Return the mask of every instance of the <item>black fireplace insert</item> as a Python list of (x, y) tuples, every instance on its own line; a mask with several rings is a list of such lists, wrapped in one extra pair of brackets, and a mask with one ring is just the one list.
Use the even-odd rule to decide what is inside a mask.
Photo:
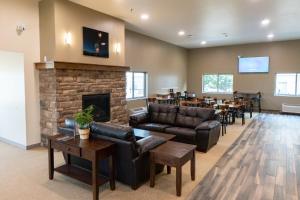
[(105, 122), (110, 121), (110, 94), (108, 93), (104, 94), (101, 94), (85, 95), (82, 96), (82, 108), (84, 109), (91, 105), (93, 105), (95, 109), (93, 113), (94, 117), (94, 121), (99, 122)]

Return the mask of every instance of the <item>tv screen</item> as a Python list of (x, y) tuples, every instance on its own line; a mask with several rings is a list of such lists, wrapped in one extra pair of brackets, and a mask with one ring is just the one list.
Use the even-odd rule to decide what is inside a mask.
[(105, 32), (92, 29), (85, 27), (83, 27), (83, 54), (88, 56), (92, 56), (108, 58), (109, 56), (109, 34)]
[(239, 62), (238, 67), (239, 73), (265, 73), (269, 72), (269, 57), (239, 57)]

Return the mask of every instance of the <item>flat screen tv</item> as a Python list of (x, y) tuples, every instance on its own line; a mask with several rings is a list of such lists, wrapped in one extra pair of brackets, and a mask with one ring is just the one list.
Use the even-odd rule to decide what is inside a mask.
[(89, 28), (85, 27), (83, 27), (83, 54), (88, 56), (92, 56), (108, 58), (109, 56), (109, 34), (105, 32)]
[(239, 57), (238, 66), (239, 73), (268, 73), (269, 71), (269, 57)]

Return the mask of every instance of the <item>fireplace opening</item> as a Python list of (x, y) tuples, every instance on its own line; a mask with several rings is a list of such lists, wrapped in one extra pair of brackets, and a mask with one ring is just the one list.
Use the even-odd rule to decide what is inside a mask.
[(93, 105), (95, 109), (93, 113), (94, 117), (94, 121), (99, 122), (105, 122), (110, 121), (110, 94), (108, 93), (104, 94), (100, 94), (88, 95), (83, 95), (82, 98), (82, 108), (84, 109), (91, 105)]

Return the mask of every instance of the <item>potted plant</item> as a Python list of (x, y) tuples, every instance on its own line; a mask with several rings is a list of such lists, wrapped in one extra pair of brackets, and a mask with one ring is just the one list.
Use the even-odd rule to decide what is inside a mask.
[(80, 139), (89, 139), (90, 129), (90, 125), (93, 120), (93, 116), (92, 112), (94, 111), (94, 106), (91, 105), (82, 111), (77, 113), (75, 116), (75, 120), (78, 126), (79, 130)]

